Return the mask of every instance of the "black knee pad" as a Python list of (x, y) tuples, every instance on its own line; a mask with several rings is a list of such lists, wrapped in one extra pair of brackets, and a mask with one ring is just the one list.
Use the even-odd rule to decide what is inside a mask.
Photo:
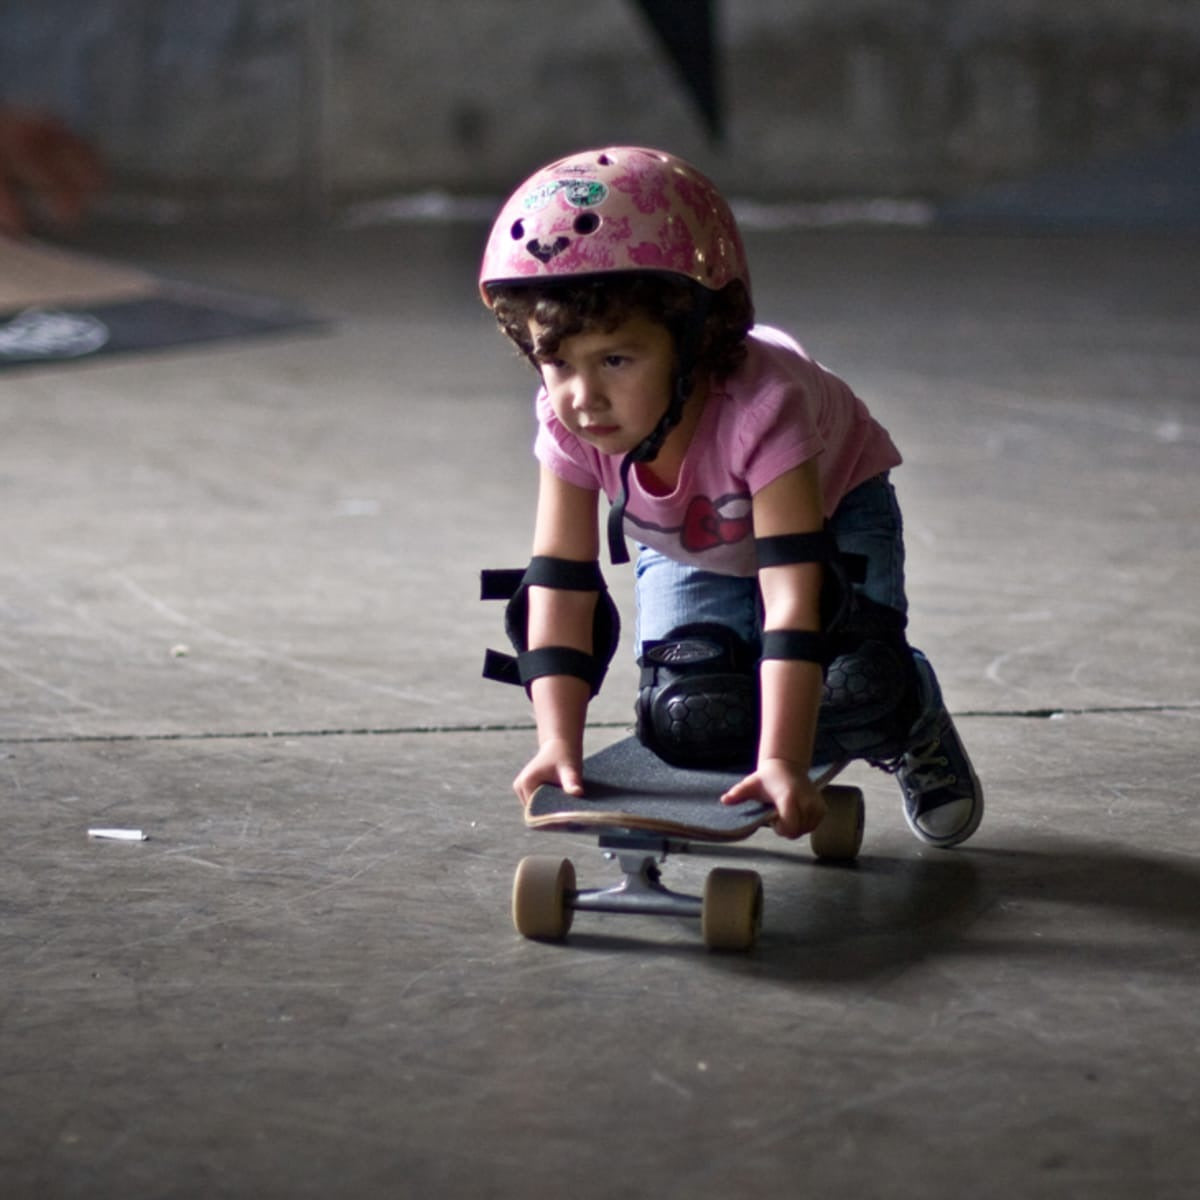
[(854, 647), (843, 647), (828, 667), (819, 711), (813, 761), (829, 762), (844, 759), (892, 760), (904, 752), (919, 705), (918, 682), (910, 648), (902, 637), (864, 638)]
[(680, 767), (749, 767), (756, 757), (759, 723), (759, 698), (756, 648), (726, 626), (694, 622), (671, 631), (664, 639), (644, 643), (639, 663), (643, 671), (636, 706), (638, 739), (666, 761)]

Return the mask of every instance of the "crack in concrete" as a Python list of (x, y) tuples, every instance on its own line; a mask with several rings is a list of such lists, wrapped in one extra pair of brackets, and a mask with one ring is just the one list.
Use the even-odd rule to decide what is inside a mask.
[[(342, 727), (284, 730), (210, 731), (186, 732), (0, 736), (0, 745), (17, 745), (155, 742), (192, 742), (216, 740), (294, 740), (333, 737), (375, 737), (536, 731), (533, 721), (507, 722), (429, 723), (384, 727)], [(1200, 712), (1200, 701), (1138, 705), (1063, 707), (1039, 707), (1024, 709), (962, 710), (952, 714), (959, 719), (1017, 719), (1050, 720), (1074, 716)], [(588, 729), (613, 729), (630, 728), (627, 721), (600, 721), (589, 723)]]

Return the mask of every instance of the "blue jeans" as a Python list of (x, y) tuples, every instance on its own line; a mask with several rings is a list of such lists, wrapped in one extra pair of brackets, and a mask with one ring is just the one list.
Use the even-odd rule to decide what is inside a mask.
[[(675, 562), (654, 549), (640, 547), (636, 563), (637, 653), (645, 641), (663, 638), (676, 627), (691, 622), (714, 622), (727, 626), (752, 643), (757, 643), (762, 633), (762, 610), (757, 578), (723, 575)], [(845, 496), (830, 519), (828, 527), (841, 551), (864, 556), (866, 563), (865, 579), (853, 587), (875, 601), (906, 615), (908, 607), (904, 581), (903, 521), (893, 486), (885, 472), (861, 484)], [(916, 726), (923, 729), (941, 707), (940, 689), (927, 659), (918, 651), (912, 652), (922, 684), (922, 712)]]
[[(747, 640), (755, 643), (761, 635), (761, 608), (757, 578), (723, 575), (675, 562), (652, 548), (640, 547), (636, 563), (637, 635), (638, 652), (644, 641), (661, 638), (681, 624), (704, 621), (719, 623), (731, 628)], [(862, 555), (867, 564), (864, 582), (854, 585), (873, 600), (906, 614), (907, 608), (904, 581), (903, 521), (893, 488), (885, 473), (864, 482), (846, 495), (828, 523), (841, 551)]]

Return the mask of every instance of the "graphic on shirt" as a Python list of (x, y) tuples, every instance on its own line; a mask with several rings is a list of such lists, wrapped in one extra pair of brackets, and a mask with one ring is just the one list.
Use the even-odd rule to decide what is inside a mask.
[(635, 526), (662, 534), (676, 534), (683, 549), (690, 554), (699, 554), (717, 547), (737, 543), (752, 535), (753, 531), (751, 496), (745, 492), (721, 496), (715, 501), (706, 496), (699, 495), (692, 498), (685, 513), (683, 524), (675, 527), (663, 527), (640, 519), (632, 513), (627, 513), (627, 519)]

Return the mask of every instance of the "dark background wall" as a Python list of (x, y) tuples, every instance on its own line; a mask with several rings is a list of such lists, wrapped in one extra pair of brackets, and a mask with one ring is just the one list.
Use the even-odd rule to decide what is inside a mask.
[(725, 138), (714, 142), (671, 61), (634, 0), (440, 0), (435, 4), (385, 0), (3, 0), (0, 95), (10, 102), (54, 108), (98, 144), (115, 173), (112, 206), (155, 218), (248, 213), (327, 216), (351, 201), (436, 188), (453, 193), (490, 195), (508, 188), (519, 173), (562, 151), (593, 143), (626, 141), (668, 146), (760, 198), (907, 196), (941, 199), (993, 182), (1154, 143), (1200, 120), (1200, 4), (1182, 0), (826, 0), (724, 0), (715, 5)]

